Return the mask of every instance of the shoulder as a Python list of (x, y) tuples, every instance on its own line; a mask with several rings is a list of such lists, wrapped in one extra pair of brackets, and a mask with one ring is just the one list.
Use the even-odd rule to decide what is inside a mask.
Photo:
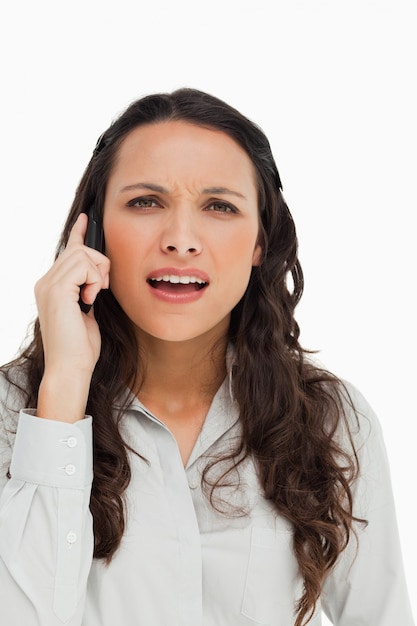
[(338, 438), (347, 438), (353, 440), (355, 445), (363, 445), (372, 434), (380, 431), (379, 421), (372, 407), (362, 393), (352, 382), (338, 377), (319, 364), (313, 362), (309, 364), (307, 381), (311, 390), (311, 398), (320, 421), (328, 433), (332, 433)]
[(358, 487), (359, 491), (363, 490), (368, 491), (381, 490), (385, 489), (381, 482), (388, 485), (390, 472), (389, 467), (389, 461), (383, 431), (379, 419), (363, 394), (351, 383), (343, 381), (341, 387), (341, 396), (344, 408), (345, 424), (342, 428), (344, 441), (348, 441), (349, 448), (353, 451), (359, 466), (358, 482), (362, 487)]
[(331, 375), (327, 377), (325, 375), (319, 384), (321, 391), (321, 399), (326, 398), (322, 406), (323, 410), (324, 428), (342, 452), (360, 463), (365, 461), (363, 457), (367, 457), (371, 451), (384, 446), (382, 429), (378, 418), (369, 402), (359, 389), (349, 381)]
[(341, 380), (339, 384), (339, 391), (343, 409), (346, 417), (347, 424), (352, 435), (358, 443), (364, 445), (369, 438), (381, 434), (381, 428), (379, 420), (371, 405), (359, 389), (349, 381)]

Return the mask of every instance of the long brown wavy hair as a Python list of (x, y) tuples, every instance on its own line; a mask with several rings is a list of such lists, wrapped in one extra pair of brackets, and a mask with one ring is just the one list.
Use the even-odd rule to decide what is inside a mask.
[[(244, 149), (252, 161), (257, 175), (261, 243), (263, 248), (263, 262), (253, 269), (246, 293), (232, 312), (229, 337), (235, 352), (233, 383), (234, 394), (239, 406), (243, 434), (238, 448), (228, 458), (231, 469), (250, 455), (254, 460), (265, 497), (273, 502), (277, 511), (292, 523), (294, 531), (293, 548), (304, 583), (303, 593), (295, 609), (295, 626), (307, 623), (313, 615), (324, 579), (353, 533), (352, 491), (351, 485), (358, 472), (357, 458), (351, 440), (348, 450), (341, 447), (335, 435), (337, 429), (347, 427), (341, 383), (331, 374), (315, 366), (299, 342), (299, 328), (293, 315), (303, 290), (303, 276), (298, 257), (295, 225), (282, 195), (280, 177), (267, 139), (261, 129), (233, 108), (215, 97), (194, 89), (181, 89), (169, 94), (153, 94), (132, 103), (101, 137), (80, 182), (57, 248), (57, 256), (64, 249), (76, 217), (94, 202), (98, 215), (102, 216), (107, 183), (121, 143), (134, 128), (167, 120), (180, 120), (226, 133)], [(123, 409), (114, 417), (114, 402), (132, 382), (137, 390), (143, 377), (139, 348), (131, 323), (109, 289), (97, 296), (94, 309), (102, 337), (101, 354), (93, 375), (87, 409), (94, 417), (94, 477), (90, 506), (94, 521), (95, 557), (111, 560), (121, 541), (125, 526), (124, 494), (131, 477), (127, 447), (119, 431)], [(42, 340), (39, 323), (36, 319), (32, 341), (12, 365), (24, 366), (27, 377), (25, 389), (30, 405), (35, 406), (44, 367)], [(9, 363), (6, 373), (10, 380), (13, 369)], [(203, 481), (207, 479), (209, 465), (203, 475)]]

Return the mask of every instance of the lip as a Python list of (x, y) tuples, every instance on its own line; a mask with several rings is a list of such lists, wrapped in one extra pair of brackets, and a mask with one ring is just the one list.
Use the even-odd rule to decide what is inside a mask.
[[(185, 304), (194, 302), (202, 298), (209, 284), (209, 277), (207, 273), (199, 269), (190, 267), (186, 268), (167, 267), (163, 267), (150, 272), (147, 277), (147, 282), (150, 293), (158, 299), (171, 304)], [(157, 290), (150, 285), (150, 280), (155, 279), (159, 279), (167, 275), (170, 276), (176, 276), (180, 277), (187, 276), (194, 277), (207, 284), (202, 288), (195, 291), (183, 292), (177, 292), (170, 290), (165, 290), (161, 284)]]
[(149, 273), (146, 280), (156, 279), (160, 278), (166, 275), (185, 276), (192, 276), (197, 278), (201, 280), (206, 283), (210, 282), (208, 274), (199, 269), (195, 268), (185, 268), (167, 267), (159, 268)]

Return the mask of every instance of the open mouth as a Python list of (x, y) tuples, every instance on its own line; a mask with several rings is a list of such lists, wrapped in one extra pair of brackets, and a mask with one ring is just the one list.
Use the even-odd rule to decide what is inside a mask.
[(178, 293), (187, 293), (199, 291), (208, 286), (208, 282), (204, 281), (196, 276), (165, 275), (154, 278), (147, 279), (148, 284), (154, 289)]

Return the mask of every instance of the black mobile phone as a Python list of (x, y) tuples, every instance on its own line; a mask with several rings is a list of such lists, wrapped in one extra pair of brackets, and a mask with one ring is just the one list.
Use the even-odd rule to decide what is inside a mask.
[(104, 252), (104, 242), (103, 229), (102, 225), (101, 220), (98, 215), (96, 209), (95, 204), (93, 204), (88, 211), (88, 225), (85, 238), (85, 245), (98, 251), (102, 253)]
[[(88, 209), (88, 224), (85, 239), (85, 245), (102, 253), (104, 252), (104, 237), (102, 224), (101, 220), (97, 214), (95, 203)], [(82, 299), (80, 294), (79, 303), (81, 309), (84, 313), (88, 313), (90, 310), (92, 305), (85, 303)], [(82, 289), (81, 285), (80, 289)]]

